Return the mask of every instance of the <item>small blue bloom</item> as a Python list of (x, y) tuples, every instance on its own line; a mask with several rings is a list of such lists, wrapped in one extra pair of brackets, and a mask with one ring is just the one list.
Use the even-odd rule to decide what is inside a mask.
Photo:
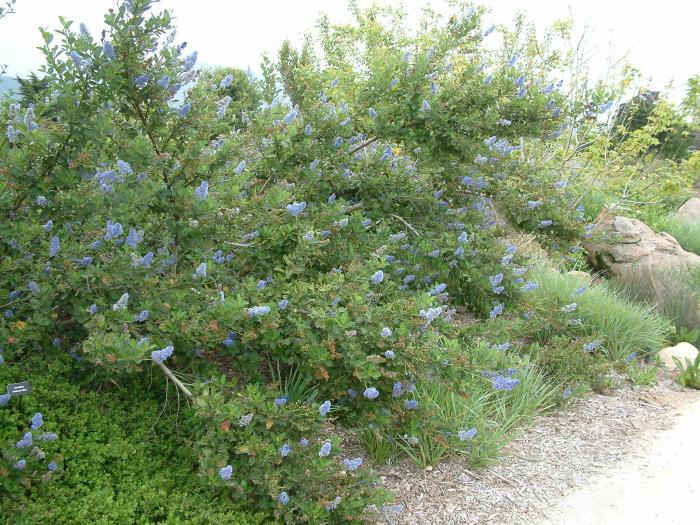
[(447, 285), (444, 283), (440, 283), (433, 287), (428, 293), (433, 296), (441, 294), (445, 290)]
[(427, 100), (423, 100), (422, 107), (421, 105), (421, 110), (424, 112), (429, 112), (431, 111), (431, 107)]
[(304, 131), (306, 136), (310, 136), (312, 133), (312, 128), (311, 124), (306, 124), (305, 129)]
[(194, 193), (200, 201), (202, 201), (206, 199), (209, 194), (209, 184), (208, 182), (204, 180), (194, 191)]
[(30, 428), (33, 430), (38, 430), (44, 424), (43, 415), (39, 412), (37, 412), (32, 418), (31, 420), (31, 424)]
[(233, 80), (233, 75), (229, 74), (220, 81), (219, 87), (222, 89), (229, 87)]
[(345, 467), (348, 471), (353, 471), (358, 469), (363, 463), (363, 458), (359, 457), (355, 458), (347, 458), (343, 460), (343, 463)]
[(52, 342), (52, 346), (57, 347), (59, 347), (61, 344), (61, 339), (57, 337), (55, 338), (54, 338)]
[(281, 310), (286, 310), (288, 306), (289, 302), (287, 299), (283, 299), (278, 302), (278, 308)]
[(388, 350), (384, 352), (384, 357), (391, 360), (395, 359), (395, 352), (391, 350)]
[(504, 304), (502, 303), (498, 303), (490, 312), (489, 317), (492, 319), (502, 314), (504, 310)]
[(183, 62), (183, 69), (184, 71), (188, 71), (193, 68), (197, 60), (198, 56), (198, 52), (196, 51), (195, 51), (186, 58)]
[(498, 286), (501, 282), (503, 278), (503, 273), (499, 273), (499, 274), (492, 276), (489, 277), (489, 280), (492, 287)]
[(16, 442), (15, 447), (20, 449), (25, 448), (31, 447), (33, 443), (33, 436), (31, 432), (26, 432), (23, 437), (20, 441)]
[(135, 321), (143, 323), (147, 320), (149, 314), (149, 310), (143, 310), (136, 316), (135, 317)]
[(561, 308), (561, 311), (565, 313), (570, 313), (574, 312), (577, 308), (577, 303), (570, 303), (572, 304), (568, 304)]
[(417, 400), (405, 400), (404, 403), (404, 407), (409, 410), (417, 409), (418, 405), (419, 404)]
[(156, 84), (163, 89), (167, 89), (169, 87), (170, 81), (170, 77), (166, 75), (157, 80)]
[(520, 384), (520, 381), (511, 377), (506, 377), (508, 376), (498, 374), (491, 378), (492, 383), (492, 387), (494, 390), (509, 391), (516, 387), (516, 386)]
[(388, 327), (383, 327), (381, 330), (380, 335), (385, 338), (387, 338), (391, 336), (392, 334), (392, 330)]
[(287, 402), (288, 401), (287, 397), (279, 397), (281, 398), (277, 398), (274, 400), (274, 404), (279, 407), (280, 407), (284, 406)]
[(289, 497), (287, 493), (288, 492), (282, 492), (278, 495), (277, 500), (278, 502), (283, 505), (287, 505), (289, 501)]
[(89, 313), (94, 314), (97, 312), (97, 308), (96, 304), (93, 304), (87, 309)]
[(145, 86), (147, 84), (148, 80), (148, 76), (147, 74), (143, 74), (138, 76), (133, 79), (133, 83), (136, 88), (141, 88)]
[(234, 173), (237, 174), (241, 174), (245, 168), (247, 164), (247, 161), (245, 160), (241, 160), (234, 170)]
[(477, 434), (477, 430), (476, 428), (473, 428), (469, 429), (463, 429), (458, 432), (458, 436), (460, 440), (461, 441), (465, 441), (473, 439), (476, 435)]
[(586, 352), (592, 352), (596, 349), (601, 345), (602, 341), (597, 339), (583, 345), (583, 350)]
[(115, 51), (111, 42), (107, 40), (105, 40), (103, 44), (103, 52), (106, 57), (111, 61), (115, 59), (116, 55)]
[(193, 275), (193, 278), (202, 278), (206, 277), (206, 274), (207, 266), (205, 262), (202, 262), (196, 269)]
[(373, 284), (377, 285), (381, 283), (384, 279), (384, 272), (381, 270), (379, 270), (373, 274), (370, 279)]
[(299, 202), (294, 202), (286, 206), (287, 211), (294, 217), (296, 217), (303, 212), (307, 205), (305, 201)]
[(255, 306), (253, 307), (248, 309), (248, 316), (249, 318), (260, 317), (265, 315), (269, 313), (271, 309), (270, 308), (269, 306)]
[(574, 289), (571, 295), (575, 297), (581, 295), (587, 291), (588, 287), (587, 285), (584, 285), (575, 289)]
[(184, 104), (178, 111), (178, 117), (183, 118), (190, 112), (192, 105), (189, 101), (188, 103)]
[(118, 222), (114, 223), (110, 220), (108, 220), (105, 228), (105, 232), (104, 239), (109, 240), (117, 239), (119, 237), (123, 234), (123, 229), (122, 225)]
[(123, 175), (129, 175), (133, 173), (133, 171), (129, 163), (118, 158), (117, 163), (117, 168), (120, 174)]
[(23, 470), (26, 466), (26, 460), (22, 459), (18, 461), (13, 465), (13, 467), (14, 469), (19, 470)]
[(532, 282), (527, 282), (520, 288), (522, 292), (529, 292), (533, 291), (539, 287), (538, 283)]
[(230, 464), (220, 469), (218, 473), (220, 478), (225, 481), (227, 481), (231, 479), (233, 468)]
[(343, 141), (342, 137), (339, 136), (335, 138), (334, 143), (335, 147), (338, 148), (342, 145)]
[(369, 108), (368, 111), (370, 118), (375, 119), (376, 119), (378, 115), (376, 110), (373, 108)]
[(49, 249), (49, 257), (55, 257), (59, 254), (61, 246), (60, 247), (60, 242), (59, 237), (55, 236), (51, 238)]
[(372, 387), (367, 387), (363, 393), (363, 396), (367, 398), (368, 399), (372, 400), (376, 399), (379, 395), (379, 391), (376, 388)]
[(169, 345), (164, 348), (160, 350), (152, 351), (151, 356), (152, 360), (157, 363), (162, 363), (166, 360), (173, 354), (174, 348), (172, 345)]
[(129, 233), (126, 240), (127, 245), (132, 248), (136, 248), (143, 238), (143, 231), (138, 231), (134, 228), (130, 228)]
[(565, 389), (562, 394), (562, 398), (564, 399), (568, 399), (571, 396), (573, 389), (571, 385), (568, 385)]
[(294, 109), (293, 108), (284, 118), (284, 123), (288, 125), (292, 123), (297, 116), (298, 114), (298, 110)]
[(326, 441), (322, 446), (318, 454), (320, 458), (321, 457), (326, 457), (330, 454), (332, 446), (330, 442)]
[(291, 447), (287, 444), (285, 443), (281, 448), (280, 446), (279, 452), (282, 457), (286, 457), (290, 454), (291, 450)]
[(319, 412), (322, 417), (324, 417), (328, 414), (331, 409), (331, 405), (330, 401), (326, 401), (319, 407)]
[(299, 445), (303, 447), (305, 447), (309, 445), (309, 441), (307, 438), (303, 437), (299, 440)]
[(50, 472), (54, 472), (58, 470), (58, 465), (54, 462), (53, 461), (48, 463), (47, 467)]

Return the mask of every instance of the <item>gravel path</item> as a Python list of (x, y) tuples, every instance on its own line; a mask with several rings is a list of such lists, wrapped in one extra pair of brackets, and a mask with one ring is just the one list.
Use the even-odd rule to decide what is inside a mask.
[[(697, 448), (689, 444), (700, 441), (700, 392), (682, 390), (668, 378), (661, 378), (658, 385), (646, 388), (621, 387), (607, 395), (592, 394), (566, 409), (538, 418), (528, 430), (506, 447), (504, 459), (497, 465), (472, 473), (463, 462), (456, 459), (444, 463), (431, 471), (419, 470), (406, 461), (385, 467), (380, 471), (386, 487), (397, 495), (397, 502), (405, 506), (402, 513), (386, 513), (383, 523), (389, 525), (462, 525), (481, 524), (499, 525), (567, 524), (627, 523), (620, 518), (633, 508), (637, 511), (635, 525), (651, 523), (689, 523), (666, 519), (667, 512), (677, 509), (681, 519), (684, 513), (695, 523), (692, 511), (688, 513), (691, 503), (690, 485), (694, 484), (699, 492), (697, 454), (694, 466), (688, 462)], [(679, 410), (684, 414), (675, 427), (673, 414)], [(591, 515), (593, 507), (602, 513), (600, 518)], [(632, 456), (633, 451), (645, 454), (638, 458)], [(654, 513), (665, 516), (656, 521)]]
[(659, 524), (668, 525), (696, 525), (700, 520), (697, 514), (697, 503), (700, 493), (700, 402), (686, 404), (673, 411), (674, 419), (672, 428), (661, 432), (646, 431), (641, 437), (639, 446), (635, 447), (635, 454), (590, 480), (586, 485), (566, 496), (553, 510), (544, 525), (588, 525), (596, 523), (613, 523), (619, 525)]

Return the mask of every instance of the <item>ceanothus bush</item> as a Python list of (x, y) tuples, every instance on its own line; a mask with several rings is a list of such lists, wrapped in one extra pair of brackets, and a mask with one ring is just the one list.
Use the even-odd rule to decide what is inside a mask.
[[(544, 65), (537, 67), (513, 41), (497, 52), (484, 49), (480, 12), (464, 6), (446, 22), (436, 19), (410, 37), (392, 12), (376, 8), (359, 15), (354, 29), (321, 21), (319, 38), (297, 51), (285, 44), (276, 63), (264, 61), (262, 80), (249, 79), (251, 101), (261, 93), (265, 101), (257, 109), (237, 103), (229, 70), (199, 71), (196, 52), (177, 42), (168, 11), (154, 13), (150, 0), (131, 0), (107, 14), (101, 41), (64, 23), (59, 44), (43, 31), (48, 86), (43, 101), (27, 108), (8, 98), (0, 102), (0, 115), (6, 124), (0, 144), (0, 255), (3, 308), (0, 335), (7, 364), (27, 353), (66, 352), (99, 374), (138, 373), (153, 364), (166, 371), (195, 369), (202, 360), (231, 362), (234, 374), (196, 384), (191, 395), (203, 425), (197, 444), (204, 479), (230, 488), (232, 496), (249, 498), (288, 521), (360, 521), (367, 502), (383, 501), (361, 459), (345, 469), (339, 441), (325, 436), (331, 419), (393, 431), (421, 418), (421, 405), (410, 396), (416, 383), (442, 377), (444, 367), (436, 349), (458, 307), (485, 318), (498, 316), (532, 287), (513, 247), (505, 241), (505, 218), (526, 232), (574, 239), (580, 230), (568, 188), (528, 159), (523, 145), (547, 143), (564, 130), (565, 102)], [(305, 395), (285, 390), (281, 377), (295, 375), (314, 385)]]

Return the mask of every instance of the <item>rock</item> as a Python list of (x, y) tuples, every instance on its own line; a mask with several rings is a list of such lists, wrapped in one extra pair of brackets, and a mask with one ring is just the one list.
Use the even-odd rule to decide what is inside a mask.
[(641, 221), (621, 216), (616, 216), (604, 209), (595, 221), (594, 239), (584, 243), (590, 263), (596, 268), (604, 271), (613, 276), (620, 276), (629, 271), (639, 270), (639, 266), (647, 266), (654, 271), (664, 268), (696, 265), (700, 265), (700, 256), (684, 250), (672, 236), (666, 233), (657, 233)]
[(698, 355), (698, 349), (693, 345), (687, 342), (681, 342), (674, 346), (665, 348), (659, 352), (659, 358), (665, 367), (670, 370), (676, 370), (677, 366), (673, 360), (674, 357), (679, 359), (682, 364), (685, 364), (685, 359), (689, 359), (692, 363)]
[(700, 198), (691, 198), (682, 205), (677, 211), (676, 215), (680, 218), (692, 221), (700, 221)]
[(565, 275), (573, 278), (579, 280), (584, 280), (590, 282), (593, 280), (593, 276), (587, 272), (576, 270), (572, 271), (568, 271)]

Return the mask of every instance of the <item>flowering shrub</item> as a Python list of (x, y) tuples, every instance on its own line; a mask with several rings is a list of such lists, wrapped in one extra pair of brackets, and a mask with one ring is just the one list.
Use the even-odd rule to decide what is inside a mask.
[(55, 476), (60, 474), (60, 463), (57, 459), (50, 456), (45, 449), (52, 448), (52, 443), (58, 439), (57, 433), (46, 430), (42, 413), (37, 412), (32, 418), (28, 426), (15, 443), (4, 444), (0, 450), (2, 454), (0, 458), (0, 474), (2, 474), (2, 482), (0, 486), (0, 492), (12, 498), (16, 499), (39, 482), (49, 482)]
[[(195, 386), (195, 409), (204, 426), (198, 442), (203, 477), (241, 497), (251, 497), (284, 520), (357, 521), (373, 487), (363, 468), (344, 465), (338, 443), (322, 437), (327, 415), (337, 407), (339, 419), (400, 431), (426, 416), (413, 394), (416, 383), (449, 378), (438, 343), (459, 306), (492, 320), (536, 287), (519, 261), (515, 246), (504, 241), (504, 216), (521, 229), (541, 237), (571, 241), (582, 231), (575, 193), (560, 179), (529, 160), (523, 145), (541, 148), (563, 132), (566, 107), (546, 64), (522, 56), (524, 43), (514, 37), (497, 53), (480, 46), (487, 33), (480, 25), (480, 13), (465, 7), (447, 21), (434, 20), (413, 38), (402, 33), (394, 13), (374, 7), (358, 20), (356, 30), (321, 23), (317, 57), (311, 42), (299, 53), (284, 45), (277, 64), (264, 63), (264, 79), (250, 91), (266, 98), (258, 109), (244, 112), (231, 93), (233, 72), (197, 70), (197, 54), (176, 43), (168, 12), (152, 13), (150, 0), (130, 0), (104, 18), (109, 29), (101, 41), (64, 21), (60, 44), (43, 31), (48, 87), (43, 103), (23, 108), (10, 99), (0, 102), (0, 115), (7, 123), (0, 147), (0, 184), (3, 189), (0, 255), (4, 271), (0, 287), (6, 298), (0, 332), (8, 363), (33, 353), (66, 352), (105, 375), (142, 371), (151, 362), (166, 371), (196, 367), (198, 358), (230, 360), (236, 380)], [(306, 398), (288, 399), (266, 372), (273, 363), (288, 374), (293, 370), (315, 382), (315, 391), (330, 407)], [(492, 389), (508, 393), (521, 382), (513, 373), (493, 372)], [(455, 443), (469, 441), (472, 429), (455, 429)]]

